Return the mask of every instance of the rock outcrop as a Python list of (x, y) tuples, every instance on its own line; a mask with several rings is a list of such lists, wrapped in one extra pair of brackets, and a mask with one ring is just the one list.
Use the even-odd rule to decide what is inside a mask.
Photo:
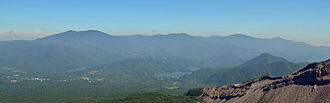
[(272, 77), (268, 75), (241, 83), (236, 84), (217, 87), (208, 87), (203, 89), (203, 92), (200, 96), (204, 101), (212, 103), (220, 103), (224, 102), (229, 103), (264, 103), (262, 102), (271, 103), (330, 103), (330, 58), (329, 60), (322, 62), (313, 63), (306, 66), (298, 71), (286, 76), (278, 77)]

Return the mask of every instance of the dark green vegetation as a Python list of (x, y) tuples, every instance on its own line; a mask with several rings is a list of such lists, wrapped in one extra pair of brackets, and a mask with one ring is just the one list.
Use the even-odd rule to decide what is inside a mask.
[(199, 96), (203, 93), (203, 89), (202, 91), (203, 88), (196, 88), (188, 90), (187, 94), (186, 92), (185, 95), (188, 96)]
[[(185, 96), (181, 95), (177, 96), (172, 95), (162, 94), (154, 92), (150, 93), (137, 94), (131, 95), (123, 98), (100, 101), (94, 102), (97, 103), (195, 103), (199, 102), (202, 103), (204, 102), (200, 99), (196, 97)], [(94, 103), (93, 101), (92, 103)]]
[(31, 76), (25, 72), (12, 68), (2, 67), (0, 70), (1, 72), (0, 97), (3, 103), (12, 102), (24, 102), (28, 103), (43, 102), (55, 103), (64, 102), (84, 102), (114, 98), (118, 98), (129, 94), (149, 92), (156, 92), (156, 91), (169, 94), (183, 94), (185, 91), (177, 86), (176, 82), (176, 78), (168, 77), (156, 77), (160, 73), (169, 73), (178, 71), (183, 72), (188, 72), (191, 70), (183, 65), (178, 65), (171, 62), (172, 58), (139, 58), (135, 59), (128, 59), (123, 61), (96, 66), (84, 71), (73, 72), (56, 74), (40, 75)]

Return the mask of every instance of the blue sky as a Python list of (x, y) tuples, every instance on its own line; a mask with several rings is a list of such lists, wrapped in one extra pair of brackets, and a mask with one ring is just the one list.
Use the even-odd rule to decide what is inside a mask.
[(217, 35), (229, 35), (238, 33), (245, 34), (257, 37), (263, 37), (267, 38), (278, 37), (297, 41), (301, 41), (316, 45), (330, 46), (330, 0), (234, 0), (142, 0), (0, 0), (0, 40), (15, 39), (31, 39), (69, 30), (99, 30), (114, 35), (121, 35), (144, 34), (148, 35), (155, 34), (180, 33), (184, 32), (193, 35), (200, 35), (204, 36)]

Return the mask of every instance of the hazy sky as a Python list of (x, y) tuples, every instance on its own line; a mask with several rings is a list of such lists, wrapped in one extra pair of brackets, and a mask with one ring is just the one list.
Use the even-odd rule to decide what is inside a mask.
[(281, 37), (287, 39), (306, 42), (315, 45), (330, 46), (330, 0), (0, 0), (0, 40), (19, 39), (31, 39), (69, 30), (99, 30), (114, 35), (120, 35), (143, 34), (149, 35), (154, 34), (179, 33), (183, 32), (193, 35), (201, 35), (205, 36), (214, 35), (229, 35), (239, 33), (253, 36), (270, 38), (275, 37)]

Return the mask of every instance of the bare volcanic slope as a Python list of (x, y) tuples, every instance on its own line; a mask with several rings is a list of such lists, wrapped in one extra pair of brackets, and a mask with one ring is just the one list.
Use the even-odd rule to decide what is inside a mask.
[(222, 102), (231, 103), (292, 103), (330, 103), (330, 58), (329, 60), (322, 62), (313, 63), (306, 66), (298, 71), (286, 76), (278, 77), (272, 77), (268, 75), (241, 83), (236, 84), (217, 87), (211, 87), (203, 88), (200, 97), (207, 102), (212, 103), (224, 103)]

